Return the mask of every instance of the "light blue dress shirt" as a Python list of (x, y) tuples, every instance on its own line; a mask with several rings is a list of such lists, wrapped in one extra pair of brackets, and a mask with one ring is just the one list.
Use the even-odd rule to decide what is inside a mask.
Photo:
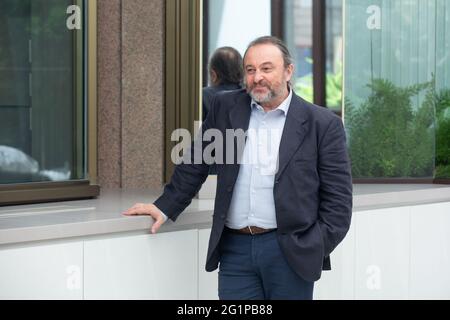
[[(231, 202), (226, 221), (226, 226), (233, 229), (240, 229), (249, 226), (256, 226), (268, 229), (277, 227), (273, 193), (274, 179), (278, 169), (279, 153), (279, 148), (286, 118), (292, 98), (292, 91), (290, 91), (289, 96), (275, 109), (266, 113), (262, 107), (252, 100), (251, 105), (251, 112), (247, 138), (241, 162), (239, 174), (235, 185)], [(159, 210), (163, 217), (165, 222), (168, 218), (163, 212)]]
[(240, 229), (249, 226), (257, 226), (263, 228), (277, 228), (273, 191), (275, 174), (277, 174), (279, 158), (279, 148), (288, 110), (292, 99), (292, 90), (287, 97), (276, 109), (266, 112), (263, 108), (254, 101), (251, 102), (251, 113), (247, 138), (241, 162), (239, 174), (235, 185), (231, 202), (226, 221), (226, 226), (233, 229)]

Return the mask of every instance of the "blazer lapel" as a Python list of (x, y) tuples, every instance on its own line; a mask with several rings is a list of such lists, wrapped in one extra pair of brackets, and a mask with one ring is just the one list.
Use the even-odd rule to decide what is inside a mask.
[(294, 154), (302, 144), (308, 130), (308, 122), (305, 110), (302, 105), (302, 101), (294, 93), (290, 105), (282, 135), (279, 151), (279, 164), (278, 171), (274, 179), (277, 180), (283, 172)]
[(245, 133), (248, 129), (251, 112), (251, 99), (249, 95), (245, 93), (246, 94), (239, 95), (235, 101), (235, 105), (231, 109), (229, 113), (229, 118), (233, 129), (242, 129)]
[[(235, 104), (231, 108), (229, 112), (229, 120), (231, 124), (232, 129), (237, 130), (242, 129), (245, 134), (248, 129), (250, 120), (251, 110), (251, 99), (249, 95), (245, 93), (238, 96), (235, 100)], [(226, 177), (229, 188), (235, 183), (239, 173), (241, 159), (239, 159), (243, 154), (245, 144), (237, 143), (237, 139), (235, 136), (233, 144), (234, 152), (233, 161), (233, 165), (227, 167), (228, 173)], [(245, 143), (248, 137), (245, 136)], [(240, 148), (238, 151), (238, 147)]]

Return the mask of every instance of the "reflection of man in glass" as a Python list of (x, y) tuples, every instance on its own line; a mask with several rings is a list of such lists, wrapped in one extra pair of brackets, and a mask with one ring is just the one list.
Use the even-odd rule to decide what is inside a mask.
[(240, 89), (243, 77), (242, 58), (239, 52), (235, 49), (231, 47), (223, 47), (216, 49), (211, 58), (208, 66), (211, 86), (203, 88), (203, 93), (202, 97), (203, 101), (203, 121), (205, 120), (208, 112), (209, 112), (211, 103), (215, 95), (219, 92)]

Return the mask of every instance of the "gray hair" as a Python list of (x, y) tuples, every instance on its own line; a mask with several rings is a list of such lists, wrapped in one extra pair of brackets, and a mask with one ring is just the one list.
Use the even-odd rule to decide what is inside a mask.
[(252, 41), (248, 46), (245, 52), (244, 56), (244, 60), (245, 58), (249, 49), (255, 46), (265, 44), (270, 44), (275, 46), (281, 51), (283, 58), (285, 67), (286, 69), (289, 65), (294, 64), (293, 59), (287, 47), (284, 43), (283, 41), (276, 37), (272, 36), (262, 36)]

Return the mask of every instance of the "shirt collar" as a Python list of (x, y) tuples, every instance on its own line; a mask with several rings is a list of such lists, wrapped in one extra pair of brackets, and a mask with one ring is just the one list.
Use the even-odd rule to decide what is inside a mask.
[[(290, 105), (292, 98), (292, 89), (289, 89), (289, 94), (287, 98), (275, 109), (273, 110), (281, 110), (285, 116), (287, 115)], [(256, 108), (255, 107), (261, 110), (264, 110), (257, 102), (252, 99), (251, 104), (252, 108)]]

